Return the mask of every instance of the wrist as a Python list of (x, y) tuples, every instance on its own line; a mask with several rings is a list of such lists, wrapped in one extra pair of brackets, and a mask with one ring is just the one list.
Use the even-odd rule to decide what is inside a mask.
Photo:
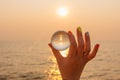
[(80, 80), (80, 78), (73, 77), (70, 77), (66, 78), (62, 78), (62, 80)]
[(80, 80), (81, 75), (73, 75), (69, 76), (61, 76), (62, 78), (62, 80)]
[(64, 80), (80, 80), (78, 79), (61, 79)]
[(80, 80), (78, 79), (73, 79), (67, 78), (69, 79), (61, 79), (64, 80)]

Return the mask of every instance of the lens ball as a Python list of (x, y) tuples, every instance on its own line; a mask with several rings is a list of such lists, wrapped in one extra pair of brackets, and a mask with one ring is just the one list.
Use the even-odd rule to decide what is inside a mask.
[(68, 48), (70, 45), (69, 37), (67, 32), (63, 31), (58, 31), (54, 33), (51, 39), (52, 46), (56, 49), (62, 51)]

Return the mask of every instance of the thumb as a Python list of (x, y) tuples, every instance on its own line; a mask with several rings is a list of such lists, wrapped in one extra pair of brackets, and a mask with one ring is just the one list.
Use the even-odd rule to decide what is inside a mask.
[(62, 56), (59, 51), (60, 50), (57, 50), (53, 47), (51, 43), (48, 44), (52, 51), (57, 60), (61, 59), (62, 57)]

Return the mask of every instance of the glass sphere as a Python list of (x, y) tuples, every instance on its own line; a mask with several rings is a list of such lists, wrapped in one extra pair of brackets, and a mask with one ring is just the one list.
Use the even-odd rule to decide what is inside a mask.
[(67, 49), (70, 45), (69, 37), (67, 32), (63, 31), (58, 31), (54, 33), (51, 39), (52, 46), (56, 49), (58, 50), (62, 50), (60, 51)]

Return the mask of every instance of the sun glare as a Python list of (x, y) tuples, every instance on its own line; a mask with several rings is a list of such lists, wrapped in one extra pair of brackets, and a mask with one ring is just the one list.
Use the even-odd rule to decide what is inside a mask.
[(57, 12), (59, 16), (67, 16), (68, 12), (67, 8), (63, 7), (61, 7), (57, 10), (59, 11)]

